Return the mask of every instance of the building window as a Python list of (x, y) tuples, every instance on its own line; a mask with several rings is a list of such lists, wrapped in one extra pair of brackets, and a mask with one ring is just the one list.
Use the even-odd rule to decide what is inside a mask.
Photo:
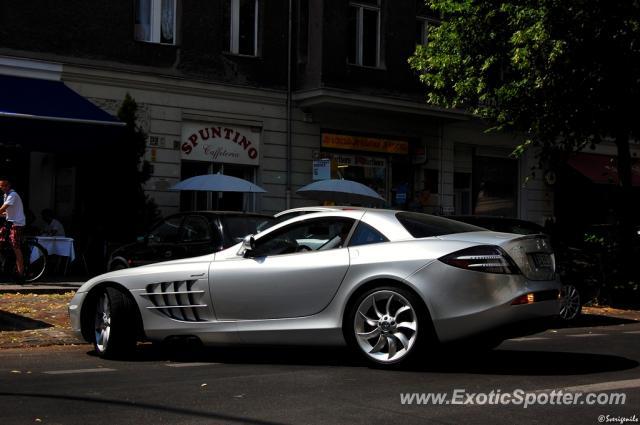
[(439, 170), (435, 169), (424, 169), (424, 188), (432, 194), (439, 194)]
[(489, 157), (473, 156), (472, 188), (473, 214), (512, 217), (517, 217), (518, 213), (518, 161), (513, 159)]
[(348, 59), (349, 63), (362, 66), (376, 67), (380, 67), (380, 9), (379, 0), (373, 0), (366, 1), (362, 1), (350, 3), (349, 10), (349, 48)]
[(425, 4), (424, 0), (416, 0), (416, 16), (415, 39), (416, 45), (422, 45), (427, 43), (428, 39), (428, 31), (433, 27), (439, 24), (438, 15), (429, 6)]
[(135, 40), (165, 44), (175, 44), (176, 12), (176, 0), (135, 0)]
[(416, 26), (415, 39), (416, 45), (426, 44), (428, 40), (428, 29), (434, 26), (437, 25), (437, 21), (435, 19), (422, 16), (416, 16)]
[(258, 0), (230, 0), (230, 7), (231, 11), (230, 18), (230, 44), (229, 51), (234, 54), (254, 56), (258, 56), (258, 17), (259, 5)]

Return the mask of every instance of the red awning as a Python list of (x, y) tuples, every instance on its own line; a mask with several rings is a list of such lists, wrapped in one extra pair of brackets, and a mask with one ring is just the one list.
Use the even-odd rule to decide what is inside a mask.
[[(617, 158), (613, 156), (584, 153), (577, 153), (568, 162), (570, 166), (597, 184), (619, 184), (619, 179), (617, 165)], [(640, 187), (640, 162), (636, 159), (632, 159), (632, 185)]]

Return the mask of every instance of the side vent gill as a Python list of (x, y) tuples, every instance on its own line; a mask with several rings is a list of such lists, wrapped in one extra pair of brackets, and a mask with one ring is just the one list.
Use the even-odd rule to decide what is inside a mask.
[(139, 295), (147, 297), (154, 306), (147, 306), (147, 309), (156, 310), (162, 314), (177, 320), (192, 322), (200, 322), (205, 321), (207, 305), (204, 301), (204, 290), (198, 288), (197, 280), (189, 280), (185, 281), (179, 281), (155, 283), (147, 285), (146, 292)]

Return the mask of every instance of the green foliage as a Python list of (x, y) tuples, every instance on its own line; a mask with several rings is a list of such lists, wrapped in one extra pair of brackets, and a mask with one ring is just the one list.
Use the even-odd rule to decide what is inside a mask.
[(108, 166), (112, 197), (112, 202), (116, 204), (109, 211), (107, 230), (108, 239), (119, 241), (133, 240), (136, 236), (144, 232), (160, 215), (156, 204), (144, 194), (143, 183), (147, 181), (150, 176), (151, 167), (149, 163), (143, 159), (146, 148), (147, 135), (138, 124), (138, 104), (128, 93), (118, 111), (117, 116), (126, 126), (120, 139), (115, 142), (115, 147), (105, 154), (105, 162)]
[[(418, 46), (409, 63), (426, 87), (427, 102), (440, 106), (466, 110), (489, 122), (493, 131), (514, 131), (522, 135), (525, 141), (513, 151), (513, 156), (519, 156), (533, 147), (541, 166), (548, 167), (564, 161), (570, 153), (594, 146), (604, 140), (614, 141), (618, 150), (617, 167), (621, 185), (621, 195), (626, 201), (616, 203), (617, 215), (622, 229), (617, 244), (617, 254), (624, 269), (624, 280), (634, 272), (631, 248), (632, 198), (630, 140), (640, 138), (640, 0), (426, 0), (426, 4), (441, 18), (441, 24), (429, 28), (426, 45)], [(604, 242), (588, 238), (587, 243), (596, 244)]]
[(595, 144), (606, 138), (638, 136), (639, 125), (640, 58), (640, 1), (579, 0), (427, 0), (427, 4), (442, 17), (441, 25), (430, 27), (427, 44), (418, 47), (409, 62), (427, 88), (427, 102), (445, 107), (465, 109), (491, 122), (494, 130), (513, 130), (523, 133), (528, 141), (515, 152), (521, 154), (527, 147), (540, 146), (544, 157), (555, 151), (576, 151)]

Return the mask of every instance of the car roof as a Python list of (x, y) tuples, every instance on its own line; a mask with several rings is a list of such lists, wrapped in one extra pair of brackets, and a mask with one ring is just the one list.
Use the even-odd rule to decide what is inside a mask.
[(199, 214), (221, 216), (252, 216), (268, 218), (273, 218), (273, 216), (266, 214), (252, 212), (230, 211), (205, 210), (196, 210), (194, 211), (183, 211), (170, 215), (172, 216), (192, 214)]
[(364, 207), (350, 206), (309, 206), (305, 207), (300, 207), (284, 210), (273, 215), (277, 218), (284, 215), (300, 212), (305, 213), (333, 211), (356, 210), (360, 210), (365, 209)]

